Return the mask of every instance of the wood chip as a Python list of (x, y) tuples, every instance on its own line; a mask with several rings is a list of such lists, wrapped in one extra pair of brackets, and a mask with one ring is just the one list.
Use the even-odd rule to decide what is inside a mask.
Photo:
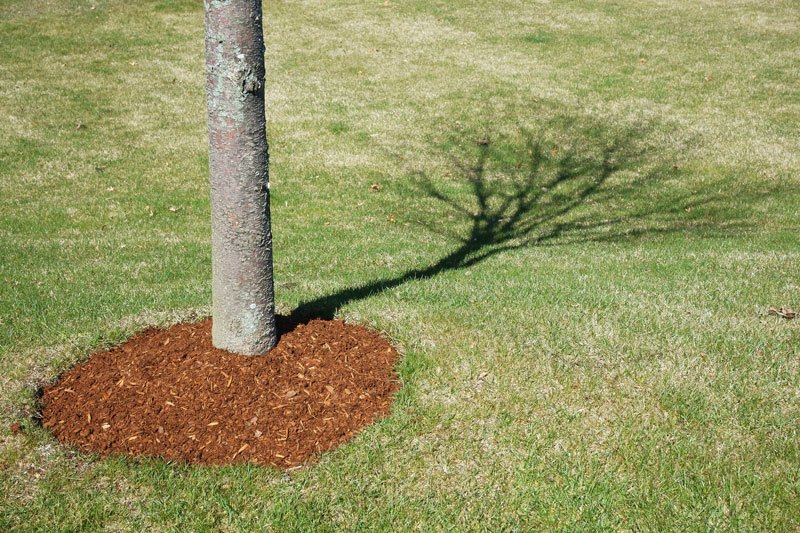
[(247, 443), (245, 443), (245, 444), (241, 446), (237, 452), (233, 455), (232, 459), (234, 459), (242, 452), (248, 448), (249, 448), (249, 444)]

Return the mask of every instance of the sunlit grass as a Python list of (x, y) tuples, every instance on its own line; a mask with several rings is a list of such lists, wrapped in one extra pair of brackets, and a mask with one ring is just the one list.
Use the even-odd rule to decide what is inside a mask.
[[(278, 310), (332, 315), (385, 330), (403, 350), (402, 389), (392, 415), (311, 466), (288, 474), (254, 467), (193, 468), (156, 461), (98, 460), (61, 447), (33, 421), (36, 388), (101, 346), (117, 343), (141, 327), (183, 320), (210, 308), (210, 241), (203, 83), (202, 5), (197, 1), (0, 1), (0, 364), (0, 529), (262, 530), (407, 529), (797, 529), (800, 524), (800, 359), (798, 322), (765, 315), (769, 307), (800, 306), (798, 265), (800, 65), (797, 37), (800, 11), (794, 2), (429, 2), (267, 2), (266, 9), (268, 111)], [(15, 421), (27, 427), (19, 436), (8, 429)]]

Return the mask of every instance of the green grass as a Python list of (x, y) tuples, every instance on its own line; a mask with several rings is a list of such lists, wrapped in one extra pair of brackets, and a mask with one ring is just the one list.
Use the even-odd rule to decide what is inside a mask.
[[(193, 468), (150, 460), (97, 459), (60, 446), (29, 419), (36, 411), (35, 389), (98, 348), (120, 342), (137, 329), (209, 313), (210, 241), (204, 93), (202, 7), (200, 1), (0, 0), (0, 524), (0, 529), (62, 530), (613, 529), (796, 531), (800, 522), (800, 323), (765, 315), (770, 307), (799, 306), (800, 104), (800, 10), (794, 0), (673, 2), (643, 0), (522, 2), (412, 1), (269, 1), (266, 10), (268, 111), (278, 307), (283, 313), (306, 309), (373, 326), (392, 335), (405, 354), (399, 369), (404, 387), (391, 414), (315, 464), (290, 473), (252, 467)], [(10, 434), (13, 421), (28, 426), (23, 435)]]

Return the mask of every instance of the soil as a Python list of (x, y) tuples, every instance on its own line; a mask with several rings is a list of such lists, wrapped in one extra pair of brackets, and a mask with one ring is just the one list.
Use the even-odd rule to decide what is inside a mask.
[(359, 429), (388, 414), (393, 396), (400, 386), (394, 369), (398, 360), (398, 353), (384, 337), (363, 327), (334, 320), (313, 320), (281, 335), (278, 345), (264, 356), (240, 356), (211, 346), (211, 319), (193, 323), (178, 324), (167, 329), (147, 329), (116, 348), (95, 354), (61, 376), (58, 382), (43, 391), (43, 423), (59, 441), (73, 445), (86, 452), (158, 457), (173, 461), (218, 465), (246, 462), (292, 468), (350, 439)]

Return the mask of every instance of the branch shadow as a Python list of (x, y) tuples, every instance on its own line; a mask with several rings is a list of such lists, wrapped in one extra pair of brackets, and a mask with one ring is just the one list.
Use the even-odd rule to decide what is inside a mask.
[[(409, 269), (399, 275), (346, 288), (302, 303), (288, 316), (278, 316), (279, 331), (286, 331), (315, 318), (332, 319), (338, 310), (350, 303), (390, 290), (410, 281), (430, 279), (444, 272), (469, 268), (498, 255), (523, 248), (594, 242), (608, 242), (670, 232), (721, 228), (713, 212), (721, 197), (718, 191), (678, 188), (664, 189), (663, 185), (678, 178), (676, 167), (654, 166), (642, 174), (641, 169), (656, 158), (636, 141), (647, 132), (640, 130), (610, 138), (595, 139), (581, 148), (562, 149), (541, 135), (524, 132), (510, 141), (506, 139), (469, 141), (469, 147), (451, 159), (451, 180), (434, 179), (422, 171), (413, 174), (411, 212), (405, 215), (410, 223), (454, 243), (454, 249), (430, 265)], [(725, 229), (739, 226), (743, 221), (726, 220)]]

